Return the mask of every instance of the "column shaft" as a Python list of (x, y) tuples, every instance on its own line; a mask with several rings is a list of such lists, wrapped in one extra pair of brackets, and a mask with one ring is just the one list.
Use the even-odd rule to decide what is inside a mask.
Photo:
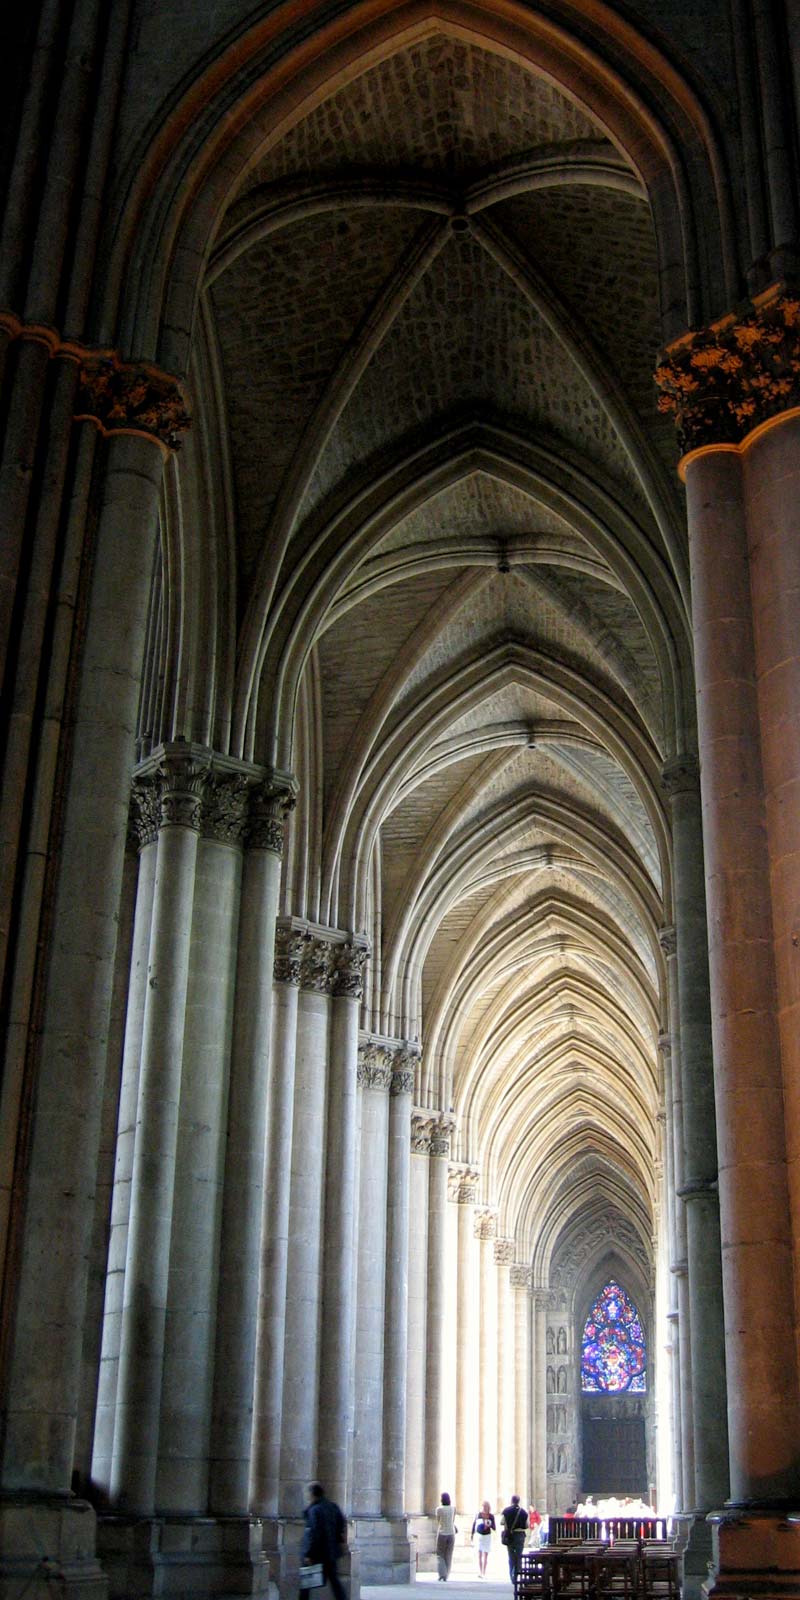
[[(322, 1230), (325, 1171), (325, 1108), (330, 1016), (329, 975), (324, 971), (310, 973), (305, 958), (298, 1003), (290, 1198), (280, 1462), (279, 1515), (298, 1516), (302, 1510), (304, 1487), (317, 1473), (317, 1420), (319, 1385), (319, 1345), (321, 1321)], [(313, 980), (320, 987), (305, 987)]]
[(203, 772), (189, 755), (165, 755), (148, 970), (132, 1177), (110, 1494), (117, 1509), (148, 1515), (155, 1510), (156, 1472), (167, 1303), (190, 942)]
[(479, 1489), (477, 1478), (477, 1423), (479, 1419), (476, 1401), (478, 1390), (475, 1361), (476, 1345), (475, 1313), (477, 1309), (474, 1278), (474, 1203), (476, 1192), (474, 1181), (458, 1181), (457, 1210), (458, 1249), (456, 1379), (456, 1503), (465, 1514), (470, 1506), (477, 1504)]
[(785, 419), (752, 442), (745, 457), (749, 564), (770, 873), (788, 1177), (794, 1248), (795, 1295), (800, 1306), (800, 945), (797, 914), (800, 894), (800, 654), (797, 637), (797, 606), (800, 589), (796, 510), (800, 471), (800, 423), (796, 415)]
[(115, 1170), (106, 1274), (104, 1315), (91, 1478), (108, 1495), (110, 1485), (127, 1242), (144, 1010), (147, 990), (147, 965), (150, 942), (157, 848), (156, 837), (147, 836), (140, 851), (135, 914), (117, 1127)]
[(535, 1294), (535, 1331), (533, 1373), (535, 1392), (534, 1423), (535, 1430), (534, 1443), (534, 1503), (543, 1514), (548, 1508), (546, 1451), (547, 1447), (546, 1344), (547, 1316), (547, 1292), (539, 1289)]
[(430, 1513), (438, 1503), (441, 1490), (442, 1452), (442, 1399), (444, 1386), (445, 1266), (449, 1137), (437, 1131), (432, 1135), (429, 1166), (427, 1286), (426, 1349), (425, 1466), (424, 1509)]
[(91, 1210), (84, 1200), (93, 1187), (106, 1066), (106, 1046), (113, 977), (141, 655), (162, 458), (152, 442), (125, 436), (110, 441), (97, 531), (83, 660), (74, 713), (72, 746), (36, 1073), (35, 1110), (27, 1159), (24, 1214), (14, 1221), (20, 1271), (8, 1327), (7, 1356), (8, 1396), (2, 1454), (3, 1487), (65, 1493), (70, 1488), (81, 1359)]
[(696, 764), (691, 758), (679, 758), (665, 767), (665, 781), (671, 800), (683, 1129), (684, 1166), (681, 1190), (686, 1206), (687, 1263), (691, 1324), (690, 1333), (695, 1485), (693, 1507), (704, 1513), (724, 1502), (728, 1493), (728, 1464), (723, 1316), (717, 1180), (716, 1138), (701, 820)]
[[(407, 1370), (409, 1365), (410, 1189), (410, 1130), (411, 1098), (414, 1084), (413, 1057), (403, 1053), (395, 1056), (390, 1087), (389, 1120), (384, 1352), (383, 1437), (383, 1469), (382, 1498), (384, 1515), (398, 1518), (405, 1509), (406, 1415)], [(414, 1250), (418, 1249), (419, 1239), (414, 1233)]]
[(275, 816), (263, 816), (264, 792), (257, 789), (251, 798), (251, 814), (243, 876), (239, 931), (221, 1229), (209, 1500), (211, 1511), (227, 1515), (245, 1515), (250, 1507), (252, 1441), (263, 1216), (265, 1141), (270, 1054), (276, 912), (281, 866), (282, 824), (277, 803)]
[(797, 1492), (797, 1388), (794, 1352), (792, 1252), (784, 1132), (783, 1088), (775, 1009), (775, 969), (748, 570), (740, 458), (734, 450), (720, 449), (690, 457), (686, 466), (706, 870), (718, 1144), (732, 1498), (738, 1500), (787, 1496)]
[(479, 1367), (481, 1499), (486, 1494), (494, 1507), (499, 1493), (498, 1462), (498, 1392), (495, 1377), (498, 1369), (497, 1350), (497, 1277), (494, 1262), (494, 1241), (496, 1234), (496, 1215), (485, 1213), (483, 1217), (479, 1216), (477, 1225), (480, 1242), (480, 1358)]
[(385, 1302), (388, 1127), (391, 1062), (382, 1051), (379, 1059), (366, 1059), (360, 1051), (361, 1115), (357, 1296), (355, 1315), (355, 1432), (353, 1458), (352, 1508), (356, 1515), (379, 1515), (381, 1508), (383, 1433), (383, 1377)]
[(208, 1507), (212, 1407), (215, 1382), (216, 1291), (220, 1264), (220, 1224), (236, 942), (242, 857), (239, 848), (203, 837), (198, 850), (194, 894), (169, 1265), (169, 1281), (158, 1441), (158, 1462), (155, 1503), (160, 1511), (205, 1513)]
[(267, 1121), (261, 1269), (254, 1405), (252, 1509), (264, 1515), (276, 1516), (278, 1508), (284, 1375), (285, 1326), (290, 1239), (290, 1184), (294, 1115), (295, 1063), (302, 936), (280, 926), (276, 933), (276, 953), (274, 969), (273, 1017)]
[(514, 1398), (515, 1369), (514, 1364), (514, 1317), (509, 1275), (514, 1249), (512, 1240), (498, 1239), (495, 1246), (498, 1306), (498, 1364), (497, 1375), (499, 1403), (498, 1408), (498, 1471), (500, 1496), (505, 1504), (516, 1490), (514, 1481), (515, 1463)]
[(414, 1247), (409, 1249), (407, 1396), (405, 1506), (410, 1514), (422, 1514), (433, 1502), (426, 1502), (425, 1454), (427, 1417), (426, 1392), (427, 1368), (427, 1289), (429, 1253), (428, 1220), (430, 1137), (423, 1118), (412, 1112), (410, 1168), (410, 1216), (409, 1233)]
[[(318, 1452), (320, 1476), (332, 1498), (344, 1507), (349, 1507), (351, 1498), (349, 1459), (354, 1410), (354, 1358), (356, 1251), (358, 1191), (357, 1156), (357, 1085), (359, 1004), (362, 992), (361, 973), (366, 953), (346, 944), (336, 955), (336, 971), (331, 1023), (323, 1265), (324, 1324), (320, 1353), (319, 1438)], [(348, 977), (349, 967), (357, 953), (361, 956)], [(380, 1214), (382, 1230), (385, 1204)]]
[(530, 1358), (530, 1268), (520, 1266), (511, 1268), (515, 1322), (515, 1485), (526, 1508), (530, 1503), (531, 1480), (530, 1475), (530, 1389), (531, 1385)]

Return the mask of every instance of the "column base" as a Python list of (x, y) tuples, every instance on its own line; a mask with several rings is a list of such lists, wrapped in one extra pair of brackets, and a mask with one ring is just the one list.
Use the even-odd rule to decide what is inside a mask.
[[(297, 1600), (298, 1588), (299, 1551), (305, 1527), (303, 1519), (266, 1516), (263, 1520), (264, 1549), (269, 1561), (273, 1585), (280, 1600)], [(361, 1573), (360, 1568), (360, 1551), (355, 1547), (353, 1524), (348, 1523), (348, 1548), (338, 1562), (338, 1574), (350, 1600), (360, 1600)]]
[(701, 1600), (714, 1569), (714, 1554), (712, 1528), (704, 1512), (696, 1511), (691, 1518), (682, 1519), (686, 1525), (681, 1530), (681, 1539), (675, 1543), (683, 1552), (683, 1600)]
[(417, 1572), (436, 1572), (436, 1537), (434, 1520), (428, 1515), (420, 1514), (408, 1516), (408, 1533), (412, 1546), (412, 1552), (415, 1552), (415, 1565)]
[(78, 1499), (25, 1496), (21, 1494), (0, 1500), (0, 1600), (18, 1600), (24, 1592), (25, 1600), (51, 1600), (55, 1590), (67, 1600), (108, 1600), (108, 1580), (96, 1556), (97, 1523), (94, 1510), (87, 1502)]
[(409, 1584), (414, 1581), (416, 1565), (412, 1545), (409, 1538), (408, 1520), (404, 1517), (362, 1516), (356, 1515), (353, 1520), (354, 1543), (359, 1555), (361, 1583), (369, 1585), (382, 1584)]
[(788, 1510), (735, 1506), (710, 1514), (714, 1557), (713, 1570), (703, 1588), (703, 1594), (716, 1600), (725, 1600), (729, 1597), (778, 1597), (782, 1600), (797, 1600), (800, 1595), (800, 1504), (796, 1509)]
[(177, 1600), (212, 1600), (225, 1600), (229, 1596), (269, 1596), (270, 1587), (270, 1563), (264, 1551), (262, 1521), (258, 1518), (193, 1517), (186, 1515), (166, 1515), (150, 1517), (102, 1516), (98, 1525), (98, 1554), (108, 1575), (110, 1600), (148, 1600), (155, 1595)]

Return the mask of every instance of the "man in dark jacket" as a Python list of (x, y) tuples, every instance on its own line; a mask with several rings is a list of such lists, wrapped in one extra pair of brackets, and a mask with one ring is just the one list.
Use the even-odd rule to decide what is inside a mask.
[[(334, 1502), (326, 1498), (321, 1483), (315, 1482), (309, 1485), (308, 1493), (311, 1500), (304, 1511), (306, 1526), (301, 1546), (301, 1561), (305, 1564), (321, 1564), (326, 1582), (331, 1586), (335, 1600), (346, 1600), (344, 1589), (338, 1577), (337, 1560), (346, 1543), (346, 1523), (340, 1507)], [(301, 1590), (301, 1600), (307, 1599)]]
[(528, 1512), (520, 1505), (520, 1495), (513, 1494), (509, 1505), (502, 1511), (502, 1521), (506, 1544), (511, 1582), (515, 1584), (527, 1534), (528, 1522)]

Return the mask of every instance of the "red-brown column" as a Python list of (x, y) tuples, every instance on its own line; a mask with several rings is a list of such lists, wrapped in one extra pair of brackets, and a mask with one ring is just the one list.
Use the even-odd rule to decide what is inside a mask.
[(794, 1348), (792, 1262), (780, 1051), (776, 1015), (772, 919), (744, 505), (742, 457), (737, 447), (711, 447), (692, 453), (684, 462), (688, 507), (707, 899), (718, 1148), (732, 1499), (737, 1502), (774, 1502), (797, 1494), (797, 1387)]
[(753, 436), (743, 454), (755, 655), (769, 858), (790, 1206), (793, 1226), (795, 1295), (800, 1306), (800, 629), (800, 413), (793, 412)]

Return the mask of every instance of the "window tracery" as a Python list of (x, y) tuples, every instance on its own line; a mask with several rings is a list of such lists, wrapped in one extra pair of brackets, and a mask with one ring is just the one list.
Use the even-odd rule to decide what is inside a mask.
[(636, 1305), (616, 1281), (610, 1280), (595, 1300), (584, 1326), (581, 1351), (581, 1387), (583, 1392), (644, 1392), (646, 1388), (646, 1341)]

